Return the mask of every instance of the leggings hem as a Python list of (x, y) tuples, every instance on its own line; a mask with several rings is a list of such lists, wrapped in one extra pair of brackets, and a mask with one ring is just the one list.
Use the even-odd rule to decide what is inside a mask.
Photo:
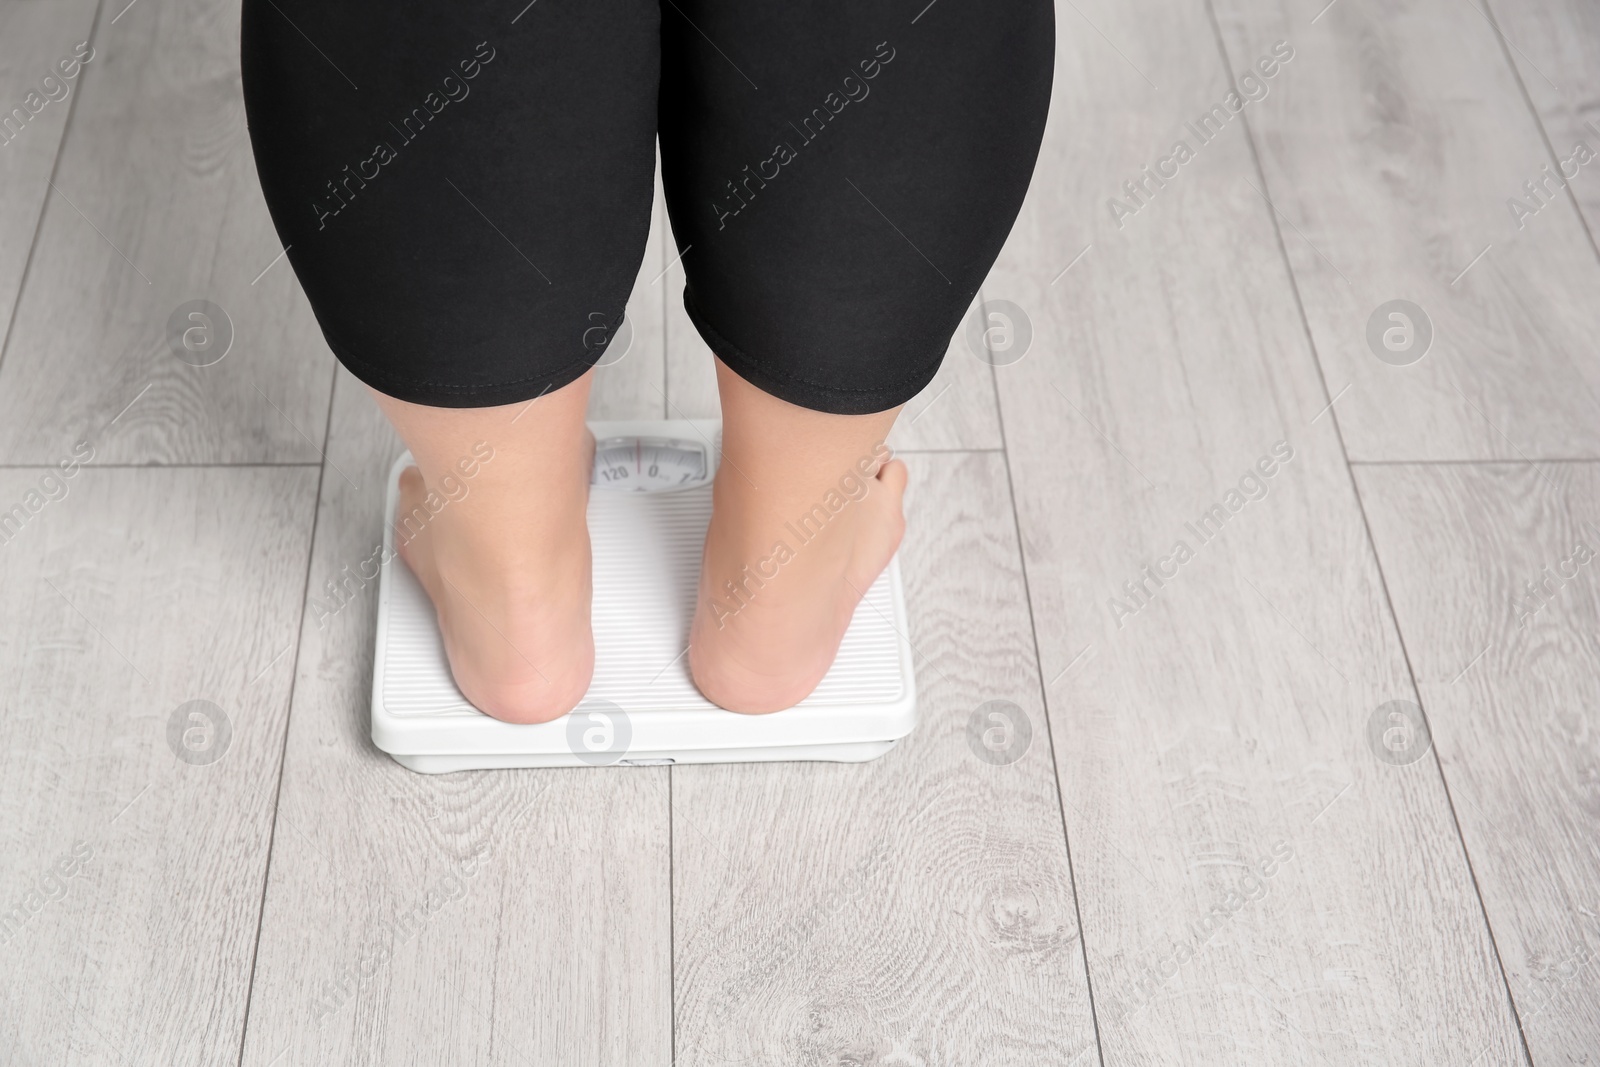
[(604, 352), (589, 353), (553, 372), (500, 383), (466, 386), (404, 378), (375, 371), (370, 363), (358, 357), (324, 330), (324, 338), (337, 359), (356, 378), (384, 395), (418, 405), (443, 408), (483, 408), (510, 405), (533, 399), (571, 384), (589, 370)]
[(690, 320), (713, 353), (741, 378), (765, 392), (789, 403), (823, 413), (849, 415), (874, 414), (905, 404), (923, 390), (936, 374), (944, 358), (943, 352), (929, 364), (895, 386), (871, 389), (853, 389), (816, 382), (794, 375), (775, 371), (731, 342), (712, 326), (696, 306), (686, 285), (683, 297), (684, 306)]

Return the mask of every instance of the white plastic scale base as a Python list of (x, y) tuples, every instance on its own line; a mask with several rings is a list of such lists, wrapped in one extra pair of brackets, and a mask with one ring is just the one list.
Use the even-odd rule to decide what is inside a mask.
[[(915, 726), (915, 696), (911, 649), (897, 559), (870, 588), (848, 629), (835, 664), (812, 695), (791, 709), (767, 715), (741, 715), (715, 707), (699, 694), (688, 673), (686, 651), (720, 438), (718, 421), (593, 422), (598, 449), (587, 517), (593, 546), (595, 673), (585, 700), (569, 716), (539, 725), (508, 724), (483, 714), (466, 701), (452, 680), (432, 604), (407, 565), (394, 554), (399, 475), (412, 461), (402, 454), (390, 473), (371, 706), (373, 744), (413, 771), (431, 773), (491, 768), (806, 760), (860, 762), (882, 755)], [(784, 537), (793, 550), (805, 551), (797, 538)]]

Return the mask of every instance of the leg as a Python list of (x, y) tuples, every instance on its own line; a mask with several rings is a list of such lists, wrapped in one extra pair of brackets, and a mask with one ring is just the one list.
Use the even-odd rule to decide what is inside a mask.
[[(382, 0), (245, 0), (241, 37), (245, 101), (262, 187), (278, 233), (333, 352), (373, 393), (418, 461), (402, 482), (402, 515), (435, 512), (401, 551), (433, 599), (457, 684), (471, 701), (492, 716), (522, 722), (551, 720), (571, 709), (586, 691), (594, 657), (589, 625), (589, 546), (584, 518), (591, 441), (582, 422), (592, 367), (610, 341), (641, 260), (651, 212), (660, 16), (658, 0), (596, 0), (517, 13), (489, 0), (389, 4)], [(477, 462), (471, 479), (458, 477), (458, 463)]]
[(748, 384), (719, 361), (717, 371), (723, 418), (723, 461), (714, 483), (714, 518), (708, 531), (689, 653), (692, 675), (704, 696), (723, 707), (744, 712), (768, 712), (790, 707), (812, 692), (831, 665), (860, 598), (887, 565), (899, 545), (904, 526), (901, 501), (906, 483), (906, 466), (898, 460), (885, 462), (884, 440), (900, 408), (866, 415), (835, 415), (792, 405)]
[[(900, 539), (905, 468), (877, 451), (901, 406), (929, 382), (1021, 207), (1043, 132), (1053, 74), (1054, 28), (1050, 0), (932, 6), (911, 21), (905, 6), (885, 0), (821, 0), (812, 4), (768, 5), (726, 0), (682, 0), (664, 13), (660, 132), (664, 186), (686, 278), (685, 308), (718, 359), (726, 462), (718, 473), (690, 654), (693, 675), (707, 697), (732, 710), (758, 712), (788, 707), (808, 695), (830, 666), (857, 601), (890, 560)], [(816, 531), (799, 527), (807, 514), (816, 516)]]
[(486, 408), (429, 408), (373, 393), (418, 463), (403, 474), (395, 543), (434, 603), (454, 679), (471, 704), (492, 716), (514, 722), (543, 722), (569, 712), (585, 694), (593, 671), (594, 647), (589, 619), (592, 584), (590, 547), (585, 518), (594, 443), (583, 422), (593, 374), (528, 403)]

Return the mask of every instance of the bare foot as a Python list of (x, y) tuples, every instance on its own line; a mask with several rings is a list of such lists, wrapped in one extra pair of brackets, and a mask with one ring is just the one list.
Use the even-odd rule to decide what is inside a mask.
[[(792, 707), (811, 693), (831, 666), (860, 599), (889, 563), (904, 536), (903, 495), (907, 480), (905, 463), (892, 459), (867, 481), (868, 493), (831, 518), (826, 528), (804, 543), (787, 529), (771, 542), (739, 537), (726, 529), (709, 534), (689, 651), (692, 675), (702, 694), (721, 707), (740, 712), (765, 713)], [(746, 526), (748, 516), (731, 520), (727, 527)], [(784, 560), (779, 541), (793, 552)]]
[[(867, 453), (867, 475), (845, 463), (848, 480), (838, 473), (811, 480), (825, 487), (779, 486), (786, 473), (745, 456), (752, 469), (766, 467), (756, 478), (767, 489), (757, 490), (728, 462), (717, 473), (714, 515), (707, 537), (689, 652), (691, 675), (704, 696), (721, 707), (744, 713), (767, 713), (791, 707), (813, 692), (831, 666), (860, 599), (892, 559), (904, 535), (903, 498), (908, 472), (901, 460), (889, 460), (872, 473), (873, 453)], [(802, 526), (801, 520), (811, 509), (797, 500), (823, 501), (829, 489), (842, 483), (855, 493), (835, 494), (846, 502), (835, 512), (811, 512), (828, 518)], [(793, 447), (779, 461), (793, 463), (808, 451)], [(812, 466), (813, 476), (827, 468)]]
[[(590, 626), (591, 552), (585, 513), (594, 443), (583, 423), (580, 399), (575, 425), (550, 426), (550, 410), (537, 438), (528, 437), (537, 425), (531, 414), (524, 425), (510, 425), (513, 409), (420, 409), (380, 395), (379, 401), (413, 449), (419, 465), (402, 472), (396, 541), (402, 558), (420, 581), (434, 605), (453, 677), (462, 693), (478, 710), (515, 724), (546, 722), (568, 713), (587, 692), (594, 668), (594, 644)], [(493, 454), (470, 479), (454, 473), (455, 458), (467, 455), (466, 441), (480, 438)], [(403, 520), (409, 515), (429, 516), (408, 531)]]

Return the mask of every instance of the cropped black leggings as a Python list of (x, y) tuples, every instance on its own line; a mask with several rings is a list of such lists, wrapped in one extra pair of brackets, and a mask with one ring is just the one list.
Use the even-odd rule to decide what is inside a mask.
[(278, 232), (334, 354), (358, 377), (387, 395), (429, 406), (472, 407), (517, 403), (572, 382), (601, 357), (621, 319), (641, 263), (651, 212), (656, 136), (688, 314), (712, 350), (737, 374), (768, 393), (810, 409), (855, 415), (903, 404), (927, 384), (1020, 209), (1041, 141), (1053, 76), (1054, 28), (1051, 0), (366, 0), (243, 0), (242, 53), (245, 103), (260, 181)]

